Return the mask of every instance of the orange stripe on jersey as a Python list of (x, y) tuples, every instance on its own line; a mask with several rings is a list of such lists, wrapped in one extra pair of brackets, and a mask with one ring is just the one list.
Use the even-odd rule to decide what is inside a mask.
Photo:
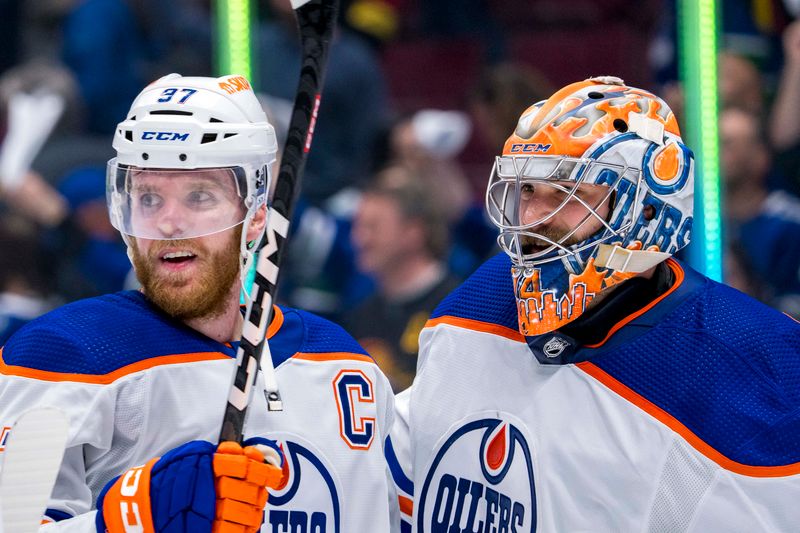
[(159, 366), (206, 361), (232, 359), (228, 356), (219, 352), (207, 352), (160, 356), (130, 364), (106, 374), (97, 375), (73, 373), (65, 373), (32, 369), (20, 366), (6, 364), (2, 357), (2, 349), (0, 349), (0, 374), (30, 378), (44, 381), (63, 382), (74, 382), (98, 384), (109, 384), (127, 375)]
[(267, 339), (273, 337), (284, 323), (284, 316), (281, 310), (277, 305), (273, 305), (273, 314), (271, 322), (267, 330)]
[(670, 414), (637, 393), (592, 363), (587, 361), (575, 364), (576, 366), (622, 397), (635, 405), (677, 433), (699, 452), (726, 470), (742, 475), (753, 477), (782, 477), (800, 474), (800, 463), (781, 466), (753, 466), (744, 464), (731, 460), (708, 444)]
[[(273, 305), (273, 313), (272, 318), (267, 330), (267, 339), (271, 338), (280, 328), (283, 324), (284, 320), (284, 316), (281, 310), (277, 305)], [(240, 307), (241, 308), (243, 315), (246, 309), (246, 306), (242, 304)], [(230, 342), (226, 342), (225, 345), (231, 348)]]
[(608, 341), (611, 336), (624, 326), (636, 318), (642, 315), (677, 289), (683, 282), (685, 275), (683, 270), (678, 263), (669, 258), (666, 263), (674, 273), (676, 279), (672, 286), (664, 293), (644, 307), (631, 314), (613, 326), (603, 340), (595, 344), (587, 344), (586, 348), (596, 348), (601, 346)]
[(108, 531), (122, 532), (127, 531), (138, 531), (142, 533), (154, 533), (155, 529), (153, 524), (150, 501), (150, 478), (153, 465), (157, 462), (159, 458), (154, 458), (145, 465), (133, 468), (124, 473), (112, 486), (108, 491), (103, 502), (103, 516)]
[(399, 505), (401, 512), (409, 516), (413, 516), (413, 503), (411, 499), (402, 495), (398, 495)]
[(298, 352), (292, 356), (292, 359), (296, 359), (319, 362), (332, 361), (360, 361), (375, 364), (374, 360), (369, 356), (361, 354), (345, 352), (303, 353), (305, 352)]
[(501, 336), (517, 342), (525, 342), (524, 336), (517, 330), (496, 324), (446, 315), (432, 319), (429, 319), (426, 323), (425, 328), (433, 327), (442, 324), (447, 324), (466, 329)]

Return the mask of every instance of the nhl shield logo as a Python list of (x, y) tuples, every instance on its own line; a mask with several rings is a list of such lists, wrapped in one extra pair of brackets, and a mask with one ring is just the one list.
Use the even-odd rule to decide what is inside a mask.
[(569, 344), (567, 341), (559, 337), (554, 336), (544, 344), (543, 351), (548, 358), (555, 358), (559, 356)]

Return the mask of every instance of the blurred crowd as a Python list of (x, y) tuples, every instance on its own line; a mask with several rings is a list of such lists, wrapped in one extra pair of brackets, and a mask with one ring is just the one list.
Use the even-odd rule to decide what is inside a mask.
[[(281, 283), (280, 301), (325, 315), (343, 324), (377, 359), (398, 391), (410, 385), (415, 372), (418, 334), (436, 304), (483, 260), (496, 252), (495, 232), (484, 217), (483, 194), (493, 162), (524, 108), (550, 95), (555, 87), (594, 75), (610, 74), (666, 97), (682, 123), (682, 89), (678, 78), (676, 0), (531, 0), (343, 0), (340, 25), (332, 47), (323, 99)], [(18, 326), (51, 308), (76, 299), (136, 287), (124, 244), (106, 217), (104, 166), (113, 155), (111, 136), (137, 93), (150, 81), (173, 71), (186, 75), (214, 75), (214, 3), (208, 0), (0, 0), (0, 346)], [(722, 30), (720, 38), (720, 154), (726, 251), (724, 281), (798, 318), (800, 312), (800, 68), (800, 2), (792, 0), (721, 0)], [(289, 0), (261, 0), (256, 5), (253, 83), (279, 135), (285, 134), (299, 70), (299, 47)]]

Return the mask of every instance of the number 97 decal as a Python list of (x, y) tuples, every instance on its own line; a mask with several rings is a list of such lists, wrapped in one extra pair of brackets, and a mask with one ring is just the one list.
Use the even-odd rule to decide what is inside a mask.
[(339, 414), (340, 430), (340, 435), (351, 449), (368, 450), (374, 438), (375, 428), (375, 416), (364, 416), (363, 410), (374, 414), (374, 399), (372, 383), (363, 371), (352, 369), (348, 370), (341, 370), (333, 380), (333, 388)]
[(170, 102), (179, 90), (182, 94), (181, 98), (176, 102), (183, 105), (191, 96), (197, 92), (197, 89), (184, 88), (180, 89), (176, 88), (168, 88), (163, 91), (158, 100), (158, 102), (163, 103)]

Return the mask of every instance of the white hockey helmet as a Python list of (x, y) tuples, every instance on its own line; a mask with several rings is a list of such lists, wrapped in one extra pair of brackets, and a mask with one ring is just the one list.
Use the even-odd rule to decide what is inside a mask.
[[(270, 167), (275, 159), (277, 148), (275, 133), (248, 82), (243, 76), (207, 77), (184, 77), (172, 73), (147, 86), (135, 99), (125, 120), (117, 126), (113, 143), (118, 156), (107, 163), (107, 201), (111, 222), (126, 237), (153, 239), (187, 239), (223, 231), (244, 222), (246, 228), (257, 209), (266, 204), (270, 183)], [(247, 255), (243, 231), (243, 255)]]

